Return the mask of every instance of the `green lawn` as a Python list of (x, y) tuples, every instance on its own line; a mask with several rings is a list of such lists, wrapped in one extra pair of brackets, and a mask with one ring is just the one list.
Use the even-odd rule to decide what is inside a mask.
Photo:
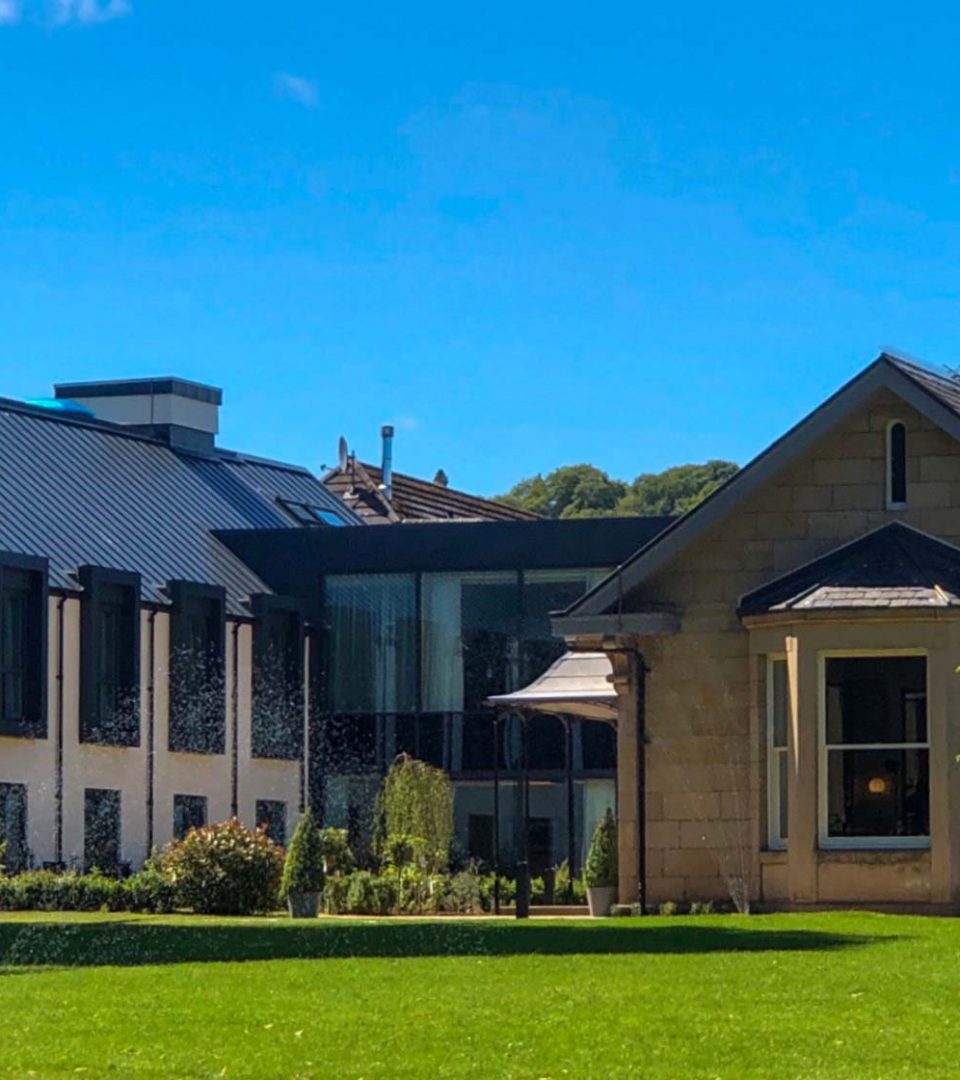
[(960, 921), (851, 913), (812, 916), (718, 917), (601, 921), (455, 921), (411, 922), (224, 920), (176, 917), (22, 915), (0, 917), (0, 1077), (259, 1078), (518, 1077), (686, 1080), (690, 1078), (915, 1078), (960, 1076)]

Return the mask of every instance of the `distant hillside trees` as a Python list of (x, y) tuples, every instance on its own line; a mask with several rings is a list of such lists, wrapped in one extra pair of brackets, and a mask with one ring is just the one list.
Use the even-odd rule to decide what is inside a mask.
[(499, 501), (551, 518), (574, 518), (643, 515), (679, 515), (688, 511), (738, 471), (736, 463), (714, 459), (705, 463), (676, 466), (659, 473), (642, 473), (629, 483), (611, 477), (605, 472), (589, 464), (562, 466), (545, 475), (540, 474), (520, 481), (507, 493), (498, 497)]

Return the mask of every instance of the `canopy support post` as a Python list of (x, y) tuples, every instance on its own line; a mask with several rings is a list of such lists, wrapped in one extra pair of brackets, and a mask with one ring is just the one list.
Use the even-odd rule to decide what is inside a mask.
[(522, 814), (521, 860), (518, 866), (517, 879), (517, 890), (515, 912), (517, 919), (529, 918), (530, 910), (530, 881), (529, 846), (530, 807), (528, 718), (525, 712), (520, 712), (521, 734), (521, 792)]
[(575, 795), (573, 757), (574, 750), (573, 721), (568, 717), (564, 717), (563, 722), (565, 730), (565, 751), (567, 814), (567, 858), (569, 874), (571, 883), (576, 875), (575, 823)]
[(493, 896), (494, 900), (494, 913), (499, 916), (501, 912), (500, 881), (501, 875), (499, 827), (500, 813), (499, 764), (500, 717), (499, 711), (494, 714), (493, 727), (493, 812), (492, 835), (494, 874)]

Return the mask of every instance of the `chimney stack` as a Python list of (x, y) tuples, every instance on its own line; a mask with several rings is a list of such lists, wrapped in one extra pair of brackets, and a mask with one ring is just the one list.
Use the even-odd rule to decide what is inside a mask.
[(382, 444), (382, 462), (381, 466), (382, 478), (381, 485), (388, 501), (392, 500), (393, 494), (393, 448), (394, 426), (384, 424), (381, 428)]
[(62, 384), (54, 385), (55, 398), (72, 400), (92, 411), (97, 418), (126, 426), (132, 431), (161, 440), (178, 449), (209, 451), (213, 449), (218, 427), (218, 415), (223, 392), (218, 388), (175, 377), (161, 377)]

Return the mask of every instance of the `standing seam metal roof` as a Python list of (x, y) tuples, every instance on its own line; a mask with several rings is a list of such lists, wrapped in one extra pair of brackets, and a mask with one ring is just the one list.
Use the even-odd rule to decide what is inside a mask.
[(46, 556), (50, 564), (50, 583), (53, 588), (78, 589), (72, 570), (85, 563), (139, 572), (145, 601), (167, 602), (160, 588), (171, 579), (191, 580), (224, 586), (231, 613), (244, 613), (243, 601), (252, 593), (271, 591), (265, 583), (211, 534), (211, 529), (299, 528), (277, 502), (278, 497), (309, 503), (336, 512), (347, 525), (360, 522), (306, 470), (219, 450), (208, 456), (176, 450), (164, 443), (128, 433), (117, 425), (68, 417), (0, 400), (0, 550)]

